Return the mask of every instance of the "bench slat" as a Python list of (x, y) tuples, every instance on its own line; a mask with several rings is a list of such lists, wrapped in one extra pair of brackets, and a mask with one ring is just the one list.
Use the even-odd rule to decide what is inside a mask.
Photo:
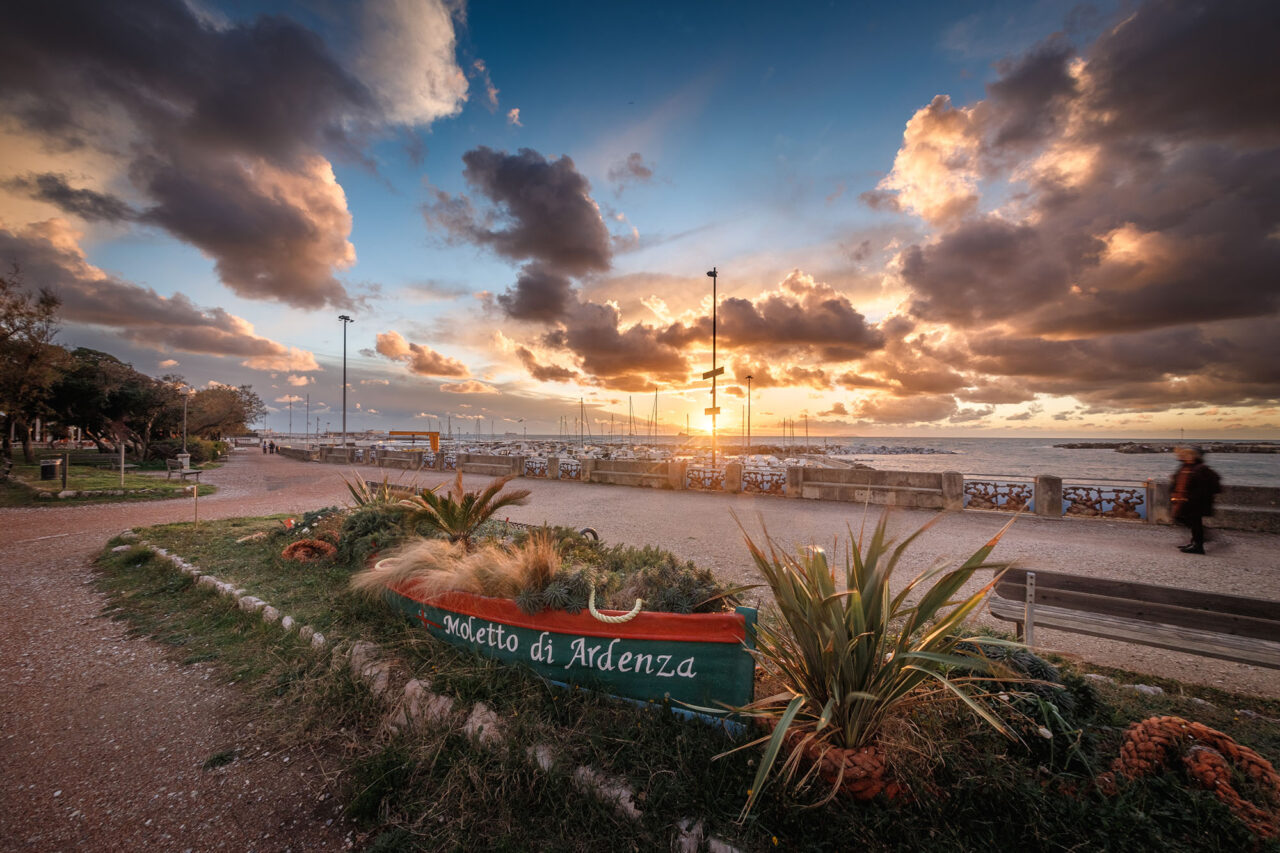
[[(1037, 604), (1035, 614), (1036, 628), (1054, 629), (1179, 651), (1194, 653), (1214, 658), (1280, 669), (1280, 642), (1221, 634), (1170, 625), (1142, 622), (1106, 615), (1085, 613)], [(994, 597), (988, 602), (992, 615), (1007, 621), (1022, 622), (1025, 610), (1022, 602)]]
[(1260, 619), (1134, 600), (1044, 588), (1037, 583), (1035, 601), (1037, 608), (1041, 605), (1092, 614), (1105, 615), (1134, 621), (1156, 623), (1191, 629), (1271, 641), (1280, 641), (1280, 619)]
[[(1145, 584), (1047, 571), (1035, 570), (1038, 594), (1050, 590), (1082, 593), (1119, 599), (1234, 615), (1243, 617), (1280, 622), (1280, 603), (1233, 595)], [(1024, 596), (1026, 569), (1011, 569), (1006, 571), (996, 586), (997, 594), (1005, 598), (1021, 601)]]

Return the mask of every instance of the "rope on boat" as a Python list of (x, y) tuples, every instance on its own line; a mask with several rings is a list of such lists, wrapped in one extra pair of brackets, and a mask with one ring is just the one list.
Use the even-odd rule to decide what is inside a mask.
[(588, 609), (590, 615), (599, 621), (610, 624), (617, 624), (627, 622), (639, 615), (643, 604), (642, 599), (637, 598), (631, 611), (623, 615), (617, 616), (606, 616), (599, 613), (596, 608), (595, 603), (595, 589), (593, 585), (589, 590)]

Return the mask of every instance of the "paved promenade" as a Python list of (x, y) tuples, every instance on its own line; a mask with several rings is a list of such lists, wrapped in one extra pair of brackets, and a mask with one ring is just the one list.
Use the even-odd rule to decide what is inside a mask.
[[(212, 774), (199, 769), (205, 758), (228, 745), (247, 742), (235, 725), (236, 690), (218, 682), (207, 665), (178, 667), (154, 643), (126, 638), (122, 626), (99, 616), (105, 602), (90, 586), (91, 560), (109, 536), (129, 527), (192, 519), (191, 500), (116, 505), (56, 505), (0, 511), (0, 778), (0, 849), (325, 850), (345, 847), (348, 828), (326, 822), (334, 812), (311, 756), (256, 754)], [(756, 535), (761, 521), (787, 546), (817, 542), (830, 548), (833, 537), (861, 524), (861, 506), (760, 496), (683, 492), (521, 479), (533, 492), (529, 505), (510, 509), (511, 520), (594, 527), (606, 542), (659, 544), (738, 583), (757, 581), (732, 512)], [(1023, 566), (1280, 600), (1280, 537), (1227, 530), (1218, 534), (1205, 557), (1180, 554), (1174, 546), (1183, 540), (1176, 529), (1128, 523), (1022, 517), (993, 554)], [(201, 519), (289, 512), (346, 503), (345, 468), (260, 455), (256, 450), (235, 452), (225, 466), (203, 477), (221, 490), (198, 503)], [(1039, 638), (1045, 645), (1101, 663), (1247, 693), (1280, 697), (1280, 672), (1045, 630)], [(943, 557), (967, 556), (1008, 520), (998, 514), (947, 514), (921, 538), (899, 582)], [(901, 511), (894, 516), (892, 529), (902, 535), (934, 517), (931, 511)], [(391, 471), (391, 480), (433, 485), (445, 477)], [(374, 480), (384, 473), (364, 466), (357, 470)], [(488, 478), (466, 477), (469, 486), (483, 485)]]

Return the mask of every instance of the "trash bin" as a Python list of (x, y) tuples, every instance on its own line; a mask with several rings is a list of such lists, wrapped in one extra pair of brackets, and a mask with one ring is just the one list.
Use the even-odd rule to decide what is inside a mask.
[(46, 458), (41, 460), (41, 480), (53, 480), (60, 479), (61, 473), (62, 459), (60, 458)]

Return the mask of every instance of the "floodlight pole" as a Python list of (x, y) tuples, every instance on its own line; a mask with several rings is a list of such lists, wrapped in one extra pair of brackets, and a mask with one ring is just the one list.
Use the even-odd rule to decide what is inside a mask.
[(339, 319), (343, 325), (343, 360), (342, 383), (342, 421), (343, 447), (347, 447), (346, 403), (347, 393), (347, 325), (353, 322), (352, 318), (346, 315), (339, 315)]
[(711, 457), (711, 465), (714, 469), (716, 459), (717, 419), (719, 408), (716, 404), (717, 391), (716, 378), (723, 373), (723, 368), (717, 367), (716, 360), (717, 304), (717, 295), (718, 273), (716, 267), (705, 274), (713, 279), (713, 338), (712, 369), (703, 374), (704, 379), (711, 379), (712, 383), (711, 393), (712, 399), (712, 406), (704, 410), (704, 414), (712, 416)]

